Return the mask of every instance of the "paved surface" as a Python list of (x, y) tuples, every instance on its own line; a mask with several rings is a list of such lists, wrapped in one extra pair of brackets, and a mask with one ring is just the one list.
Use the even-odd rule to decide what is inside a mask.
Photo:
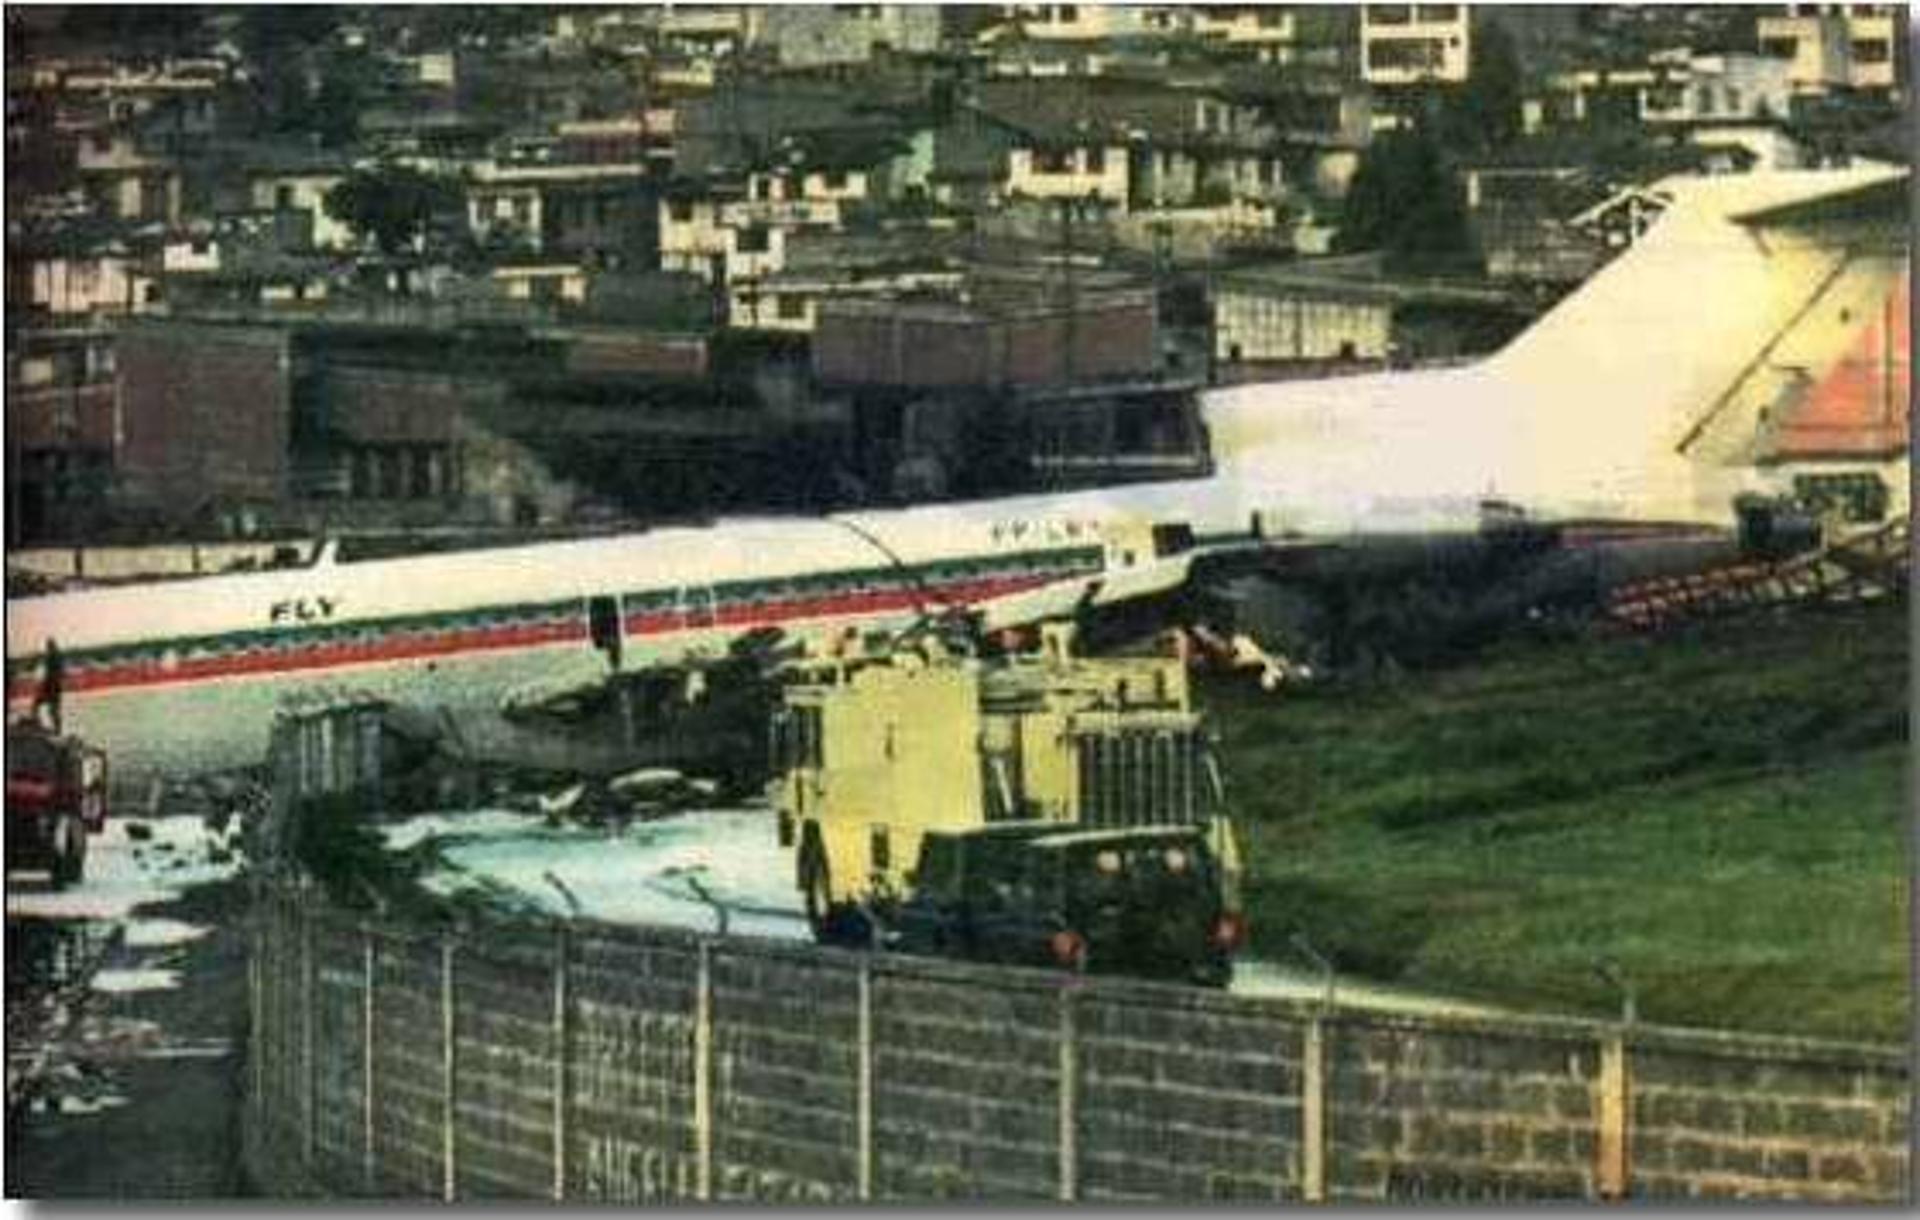
[[(154, 1200), (229, 1199), (248, 1195), (239, 1157), (246, 1018), (245, 889), (241, 882), (225, 880), (137, 909), (140, 920), (165, 917), (210, 929), (198, 939), (168, 946), (129, 945), (117, 921), (8, 916), (9, 1090), (5, 1182), (8, 1197), (42, 1200)], [(118, 991), (167, 971), (176, 972), (178, 986)], [(37, 882), (9, 880), (9, 889), (32, 889)]]

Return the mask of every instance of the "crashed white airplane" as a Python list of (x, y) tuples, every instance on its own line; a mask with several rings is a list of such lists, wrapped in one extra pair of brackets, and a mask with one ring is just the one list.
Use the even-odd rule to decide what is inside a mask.
[(1905, 170), (1879, 169), (1672, 181), (1670, 204), (1651, 232), (1500, 353), (1463, 368), (1240, 387), (1210, 393), (1204, 404), (1217, 473), (1206, 479), (808, 519), (731, 521), (624, 536), (362, 562), (318, 561), (303, 568), (62, 593), (13, 601), (7, 621), (8, 704), (22, 710), (39, 696), (53, 641), (66, 726), (112, 751), (119, 774), (246, 765), (262, 758), (273, 709), (289, 694), (344, 687), (486, 713), (533, 684), (550, 689), (723, 651), (733, 639), (766, 627), (813, 638), (906, 624), (945, 607), (970, 607), (992, 628), (1165, 592), (1184, 583), (1195, 561), (1234, 553), (1300, 561), (1268, 574), (1310, 580), (1327, 560), (1403, 553), (1408, 540), (1480, 539), (1521, 526), (1548, 548), (1580, 547), (1672, 526), (1725, 528), (1735, 495), (1756, 484), (1737, 439), (1774, 394), (1764, 382), (1769, 353), (1813, 314), (1883, 297), (1905, 269), (1905, 252), (1861, 242), (1861, 227), (1903, 214)]

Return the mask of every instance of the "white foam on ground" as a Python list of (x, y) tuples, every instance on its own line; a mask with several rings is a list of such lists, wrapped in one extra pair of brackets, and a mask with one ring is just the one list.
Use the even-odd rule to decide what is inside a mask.
[(208, 860), (208, 848), (216, 842), (199, 816), (181, 816), (137, 820), (151, 831), (151, 837), (141, 842), (128, 836), (126, 820), (110, 818), (101, 832), (89, 837), (84, 878), (64, 891), (33, 887), (24, 874), (8, 878), (5, 907), (7, 915), (62, 919), (116, 920), (125, 918), (135, 907), (166, 900), (190, 886), (230, 878), (242, 867), (237, 855), (220, 864)]
[[(718, 929), (717, 913), (688, 884), (693, 877), (728, 911), (728, 929), (735, 933), (805, 941), (811, 937), (795, 881), (792, 851), (778, 846), (772, 810), (757, 807), (690, 812), (651, 822), (633, 822), (623, 830), (545, 826), (538, 817), (499, 811), (424, 815), (386, 828), (389, 844), (411, 844), (439, 835), (442, 867), (423, 878), (429, 888), (444, 895), (477, 888), (504, 888), (552, 916), (575, 914), (607, 922), (671, 926), (708, 933)], [(1491, 1015), (1501, 1010), (1485, 1005), (1337, 976), (1332, 998), (1336, 1006), (1425, 1015)], [(1324, 977), (1263, 960), (1237, 961), (1231, 992), (1309, 1001), (1326, 997)]]
[(97, 971), (90, 981), (91, 990), (107, 993), (119, 993), (173, 989), (179, 986), (179, 971), (174, 969), (154, 968), (134, 968), (122, 969), (110, 968)]
[(465, 839), (499, 836), (511, 837), (541, 829), (542, 825), (537, 816), (505, 810), (478, 810), (467, 812), (423, 814), (382, 826), (380, 830), (386, 845), (393, 850), (406, 850), (429, 838), (455, 836)]
[(129, 1104), (129, 1098), (120, 1094), (106, 1094), (97, 1097), (85, 1098), (74, 1096), (62, 1096), (57, 1101), (57, 1107), (62, 1116), (89, 1115)]
[(550, 828), (528, 815), (489, 811), (452, 815), (424, 815), (385, 829), (389, 846), (413, 845), (432, 835), (446, 836), (439, 849), (445, 865), (423, 878), (429, 888), (445, 895), (475, 887), (477, 878), (506, 889), (553, 916), (575, 914), (606, 922), (665, 925), (712, 932), (718, 927), (718, 912), (695, 893), (691, 878), (726, 909), (730, 932), (800, 940), (809, 935), (794, 878), (791, 851), (778, 846), (772, 811), (762, 808), (693, 811), (656, 821), (630, 823), (620, 831), (569, 826)]
[(138, 919), (129, 923), (123, 931), (123, 943), (129, 948), (144, 948), (163, 947), (187, 943), (200, 939), (210, 932), (208, 928), (170, 919)]

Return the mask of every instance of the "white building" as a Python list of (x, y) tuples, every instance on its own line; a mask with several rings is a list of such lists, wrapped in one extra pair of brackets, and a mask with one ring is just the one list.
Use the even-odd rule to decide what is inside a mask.
[(1002, 17), (1026, 38), (1045, 41), (1088, 42), (1122, 38), (1163, 37), (1185, 32), (1192, 10), (1180, 5), (1149, 6), (1120, 4), (1089, 3), (1085, 4), (1014, 4), (1001, 6)]
[(680, 53), (710, 60), (735, 54), (761, 41), (768, 8), (751, 5), (668, 5), (654, 9), (648, 14), (652, 19), (654, 33), (664, 46)]
[(355, 239), (352, 227), (328, 215), (324, 201), (328, 192), (346, 177), (345, 169), (262, 169), (249, 172), (249, 188), (253, 209), (306, 211), (311, 217), (313, 246), (322, 250), (338, 250), (353, 247)]
[(1009, 150), (1007, 191), (1010, 196), (1040, 199), (1095, 199), (1123, 207), (1128, 202), (1130, 177), (1128, 148), (1122, 144), (1095, 140), (1075, 147), (1022, 147)]
[(586, 244), (596, 244), (593, 237), (580, 235), (589, 228), (604, 230), (618, 226), (612, 219), (593, 220), (593, 216), (609, 217), (631, 185), (644, 179), (649, 168), (639, 160), (620, 162), (506, 164), (488, 161), (470, 167), (466, 191), (468, 229), (479, 240), (497, 235), (510, 238), (533, 252), (545, 252), (551, 245), (567, 246), (570, 234)]
[(99, 313), (125, 313), (137, 311), (146, 302), (149, 277), (139, 274), (133, 259), (123, 254), (52, 255), (38, 256), (9, 253), (9, 262), (24, 261), (26, 274), (16, 279), (17, 272), (9, 267), (9, 281), (24, 280), (28, 299), (18, 303), (68, 320)]
[(1470, 50), (1469, 7), (1463, 4), (1367, 4), (1362, 6), (1359, 25), (1362, 76), (1370, 85), (1392, 86), (1434, 82), (1457, 83), (1467, 80)]
[(1898, 88), (1895, 41), (1901, 36), (1897, 6), (1886, 4), (1788, 4), (1782, 11), (1761, 16), (1756, 24), (1760, 54), (1787, 62), (1795, 91), (1818, 95), (1835, 88), (1888, 91)]
[(956, 292), (964, 280), (964, 273), (954, 270), (923, 269), (882, 274), (780, 273), (762, 279), (738, 281), (730, 285), (728, 325), (732, 328), (811, 335), (816, 329), (822, 305), (832, 301), (894, 297), (906, 293), (935, 291)]
[(1199, 5), (1188, 9), (1191, 35), (1216, 48), (1222, 48), (1240, 58), (1268, 64), (1289, 64), (1316, 61), (1331, 67), (1339, 64), (1344, 43), (1349, 35), (1343, 33), (1345, 16), (1339, 9), (1321, 8), (1311, 10), (1282, 2), (1238, 5)]
[(97, 211), (112, 219), (134, 221), (162, 220), (171, 225), (180, 221), (182, 181), (178, 168), (165, 159), (146, 156), (138, 150), (130, 132), (124, 129), (102, 128), (85, 134), (78, 142), (74, 161), (85, 190)]
[(1715, 122), (1788, 118), (1793, 90), (1789, 62), (1759, 55), (1721, 54), (1689, 57), (1662, 67), (1655, 79), (1638, 86), (1638, 110), (1641, 121), (1652, 124)]
[(693, 274), (710, 283), (717, 282), (732, 285), (744, 280), (760, 279), (784, 269), (787, 229), (752, 217), (753, 201), (725, 201), (712, 197), (669, 196), (660, 202), (659, 239), (661, 270)]
[(210, 273), (222, 270), (222, 249), (218, 237), (210, 233), (190, 235), (182, 235), (168, 240), (162, 247), (161, 269), (167, 273)]
[(469, 187), (467, 201), (469, 231), (480, 241), (495, 239), (523, 245), (532, 250), (539, 249), (543, 227), (542, 191), (536, 184), (505, 182), (483, 183), (476, 182)]
[(930, 53), (940, 48), (941, 8), (937, 5), (870, 4), (830, 5), (771, 5), (762, 11), (763, 39), (770, 44), (781, 67), (804, 68), (869, 62), (881, 50), (918, 54)]
[(981, 90), (981, 112), (1009, 133), (1005, 190), (1009, 198), (1085, 200), (1122, 208), (1214, 206), (1236, 201), (1273, 202), (1285, 193), (1277, 133), (1256, 108), (1224, 95), (1078, 80), (1057, 87), (1030, 82), (995, 82)]
[(665, 270), (693, 274), (712, 281), (715, 258), (723, 260), (731, 244), (731, 228), (723, 216), (723, 202), (716, 198), (670, 195), (660, 200), (658, 229), (661, 267)]
[(501, 265), (491, 269), (489, 277), (504, 299), (518, 301), (578, 304), (585, 301), (587, 294), (587, 276), (582, 267), (574, 263), (532, 263)]
[(787, 227), (841, 227), (844, 207), (865, 203), (877, 197), (875, 178), (868, 170), (855, 168), (833, 169), (797, 167), (752, 172), (748, 176), (746, 201), (732, 204), (727, 213), (734, 223), (764, 223)]
[(1228, 363), (1270, 363), (1384, 360), (1389, 355), (1392, 337), (1392, 311), (1389, 302), (1365, 293), (1343, 293), (1337, 289), (1305, 288), (1293, 283), (1267, 281), (1257, 274), (1222, 277), (1214, 293), (1215, 358)]

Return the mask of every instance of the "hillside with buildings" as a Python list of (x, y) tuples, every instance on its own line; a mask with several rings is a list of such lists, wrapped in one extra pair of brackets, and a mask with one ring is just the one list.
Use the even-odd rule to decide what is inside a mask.
[(1195, 474), (1209, 461), (1195, 397), (1206, 385), (1454, 361), (1494, 348), (1636, 236), (1657, 204), (1640, 189), (1663, 172), (1829, 164), (1904, 148), (1905, 17), (1896, 5), (1481, 10), (1467, 6), (1047, 6), (662, 7), (9, 9), (7, 16), (7, 472), (10, 546), (407, 530), (566, 530), (739, 510), (813, 509)]

